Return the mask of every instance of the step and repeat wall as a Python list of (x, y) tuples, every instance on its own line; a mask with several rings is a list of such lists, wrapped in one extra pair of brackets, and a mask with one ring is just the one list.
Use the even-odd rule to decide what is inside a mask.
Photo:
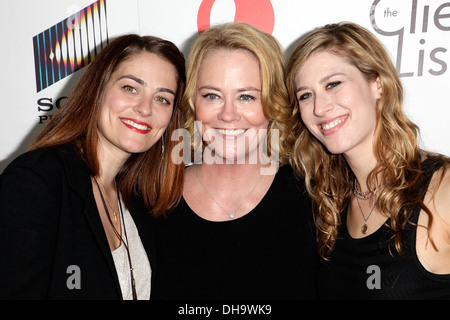
[(16, 0), (0, 2), (1, 47), (0, 54), (1, 77), (0, 158), (0, 172), (17, 156), (25, 151), (33, 139), (63, 103), (87, 66), (107, 42), (116, 36), (127, 33), (149, 34), (165, 38), (175, 43), (187, 55), (192, 41), (200, 31), (216, 24), (233, 21), (247, 22), (276, 37), (288, 56), (293, 49), (297, 40), (308, 31), (325, 24), (343, 21), (353, 21), (371, 30), (386, 46), (399, 73), (405, 88), (405, 111), (421, 129), (421, 146), (429, 150), (450, 155), (450, 70), (450, 1), (436, 0), (277, 0), (93, 0)]

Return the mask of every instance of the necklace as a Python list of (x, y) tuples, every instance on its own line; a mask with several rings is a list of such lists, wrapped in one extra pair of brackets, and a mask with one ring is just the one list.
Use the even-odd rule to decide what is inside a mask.
[[(111, 205), (107, 197), (105, 197), (106, 199), (106, 203), (112, 212), (113, 212), (114, 221), (117, 225), (117, 213)], [(100, 194), (103, 201), (103, 195), (101, 191), (100, 192), (100, 188), (104, 190), (102, 186), (100, 186), (100, 185), (94, 177), (94, 179), (99, 189)], [(109, 216), (109, 212), (110, 211), (106, 210), (108, 214), (108, 218)], [(115, 185), (116, 190), (117, 190), (117, 186)]]
[(261, 173), (259, 180), (258, 181), (247, 195), (241, 202), (237, 208), (237, 209), (230, 213), (225, 210), (222, 206), (213, 196), (208, 190), (202, 182), (202, 181), (199, 176), (199, 167), (198, 165), (196, 171), (197, 177), (202, 187), (208, 194), (211, 198), (221, 209), (224, 213), (228, 215), (230, 219), (234, 219), (236, 215), (236, 214), (241, 207), (259, 184), (263, 176)]
[(115, 233), (115, 234), (124, 246), (125, 247), (130, 268), (130, 275), (132, 291), (133, 300), (137, 300), (136, 286), (135, 281), (131, 259), (130, 253), (128, 245), (128, 241), (124, 217), (122, 210), (122, 206), (117, 186), (116, 187), (117, 197), (118, 195), (119, 208), (121, 215), (121, 219), (123, 227), (126, 243), (113, 224), (106, 204), (105, 199), (103, 195), (99, 184), (94, 176), (94, 181), (96, 182), (101, 198), (104, 208), (107, 214), (108, 219)]
[(370, 190), (363, 192), (359, 191), (358, 187), (358, 183), (356, 178), (355, 177), (354, 184), (354, 188), (353, 192), (356, 198), (362, 200), (368, 200), (372, 198), (374, 194), (375, 193), (371, 190)]
[(360, 203), (359, 204), (359, 199), (360, 198), (356, 197), (357, 202), (361, 213), (364, 220), (364, 223), (362, 227), (361, 228), (361, 232), (364, 234), (366, 234), (368, 230), (368, 227), (367, 222), (375, 207), (376, 201), (374, 204), (367, 217), (367, 219), (365, 216), (362, 209)]

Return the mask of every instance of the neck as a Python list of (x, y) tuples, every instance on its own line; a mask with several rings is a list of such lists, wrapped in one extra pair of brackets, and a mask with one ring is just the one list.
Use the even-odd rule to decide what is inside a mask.
[(258, 177), (265, 172), (264, 166), (260, 164), (211, 164), (201, 163), (199, 170), (203, 171), (208, 173), (208, 176), (212, 176), (219, 179), (224, 180), (229, 180), (233, 181), (240, 180), (246, 180), (252, 177)]
[(377, 162), (372, 152), (362, 156), (360, 155), (356, 156), (344, 155), (346, 160), (355, 176), (357, 180), (360, 187), (360, 191), (366, 191), (369, 189), (367, 185), (367, 178), (370, 173), (375, 167)]
[(98, 176), (96, 177), (99, 183), (106, 189), (115, 188), (115, 179), (118, 173), (122, 167), (125, 163), (129, 156), (129, 155), (125, 156), (117, 155), (110, 152), (106, 149), (101, 149), (98, 153), (100, 170)]
[[(197, 207), (196, 213), (208, 220), (219, 221), (233, 219), (237, 216), (244, 215), (249, 212), (259, 203), (266, 193), (274, 178), (274, 175), (266, 177), (267, 176), (261, 173), (261, 165), (220, 165), (202, 164), (191, 168), (187, 172), (187, 181), (191, 182), (187, 189), (185, 183), (184, 196), (190, 198), (195, 195), (191, 202)], [(198, 199), (200, 195), (207, 198)]]
[(200, 177), (208, 177), (206, 184), (210, 190), (215, 190), (223, 195), (236, 195), (241, 189), (243, 193), (248, 192), (248, 186), (256, 185), (264, 176), (261, 171), (262, 167), (260, 164), (246, 165), (236, 165), (214, 164), (201, 164), (198, 169), (199, 171)]

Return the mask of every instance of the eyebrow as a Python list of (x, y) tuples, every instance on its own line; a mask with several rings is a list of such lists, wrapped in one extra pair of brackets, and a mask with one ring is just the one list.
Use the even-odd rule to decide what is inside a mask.
[[(262, 90), (254, 87), (245, 87), (243, 88), (238, 88), (237, 90), (238, 92), (251, 91), (260, 91)], [(203, 86), (199, 88), (198, 87), (198, 91), (205, 89), (210, 90), (220, 91), (220, 89), (213, 86)]]
[(122, 79), (127, 78), (132, 80), (144, 86), (147, 86), (147, 83), (143, 80), (135, 76), (131, 75), (124, 75), (120, 77), (116, 80), (118, 81)]
[(245, 88), (240, 88), (239, 87), (238, 92), (251, 91), (260, 91), (262, 90), (255, 87), (243, 87)]
[[(331, 78), (337, 75), (344, 75), (346, 74), (341, 72), (337, 72), (326, 76), (321, 79), (320, 79), (319, 83), (323, 84)], [(296, 88), (295, 92), (303, 91), (304, 90), (308, 88), (304, 86), (302, 87), (300, 87)]]
[(158, 86), (157, 91), (162, 92), (166, 92), (174, 95), (175, 97), (175, 92), (172, 90), (168, 88), (160, 87), (159, 88)]
[[(130, 79), (145, 87), (147, 86), (147, 84), (144, 80), (132, 75), (124, 75), (117, 79), (117, 81), (121, 80), (122, 79)], [(163, 87), (159, 87), (158, 86), (157, 91), (162, 92), (166, 92), (175, 95), (175, 92), (172, 90), (168, 88)]]

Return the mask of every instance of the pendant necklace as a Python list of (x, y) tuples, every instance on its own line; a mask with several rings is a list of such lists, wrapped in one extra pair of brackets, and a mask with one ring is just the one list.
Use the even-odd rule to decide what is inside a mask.
[(367, 219), (365, 216), (361, 207), (359, 200), (368, 200), (372, 198), (374, 194), (375, 193), (371, 190), (363, 192), (359, 191), (358, 188), (358, 183), (356, 179), (356, 177), (354, 183), (354, 188), (353, 192), (355, 196), (362, 216), (364, 220), (364, 224), (361, 228), (361, 233), (366, 234), (368, 230), (368, 227), (367, 222), (375, 207), (376, 203), (376, 201), (374, 204), (367, 217)]
[(367, 217), (367, 219), (365, 216), (362, 209), (360, 204), (359, 199), (360, 198), (356, 197), (359, 208), (362, 216), (364, 220), (364, 223), (362, 227), (361, 228), (361, 232), (364, 234), (366, 234), (368, 230), (368, 227), (367, 222), (375, 207), (376, 201), (374, 204)]
[[(111, 205), (108, 199), (105, 194), (106, 202), (106, 203), (109, 208), (113, 213), (114, 224), (115, 222), (117, 225), (117, 213)], [(102, 191), (106, 191), (103, 188), (103, 186), (100, 186), (100, 185), (94, 177), (94, 179), (98, 187), (100, 195), (101, 195), (102, 199), (105, 199), (103, 198), (103, 194), (100, 189), (100, 188), (104, 190)], [(115, 187), (117, 191), (117, 186), (115, 186)], [(105, 193), (106, 195), (106, 192)], [(108, 213), (109, 215), (109, 212)]]
[[(125, 237), (125, 241), (117, 230), (112, 222), (108, 209), (108, 206), (111, 207), (109, 203), (107, 204), (103, 195), (100, 185), (94, 177), (93, 178), (97, 185), (98, 189), (103, 205), (104, 209), (106, 213), (111, 226), (112, 226), (114, 233), (124, 246), (126, 250), (130, 271), (130, 279), (132, 292), (133, 300), (137, 300), (136, 284), (133, 271), (134, 270), (131, 259), (127, 234), (125, 224), (124, 215), (122, 211), (122, 204), (119, 195), (119, 191), (116, 184), (116, 191), (118, 199), (118, 203), (121, 214), (123, 229)], [(116, 219), (116, 214), (114, 216)]]
[(220, 207), (223, 212), (227, 214), (230, 219), (234, 219), (236, 215), (236, 214), (241, 207), (248, 198), (259, 184), (263, 176), (261, 173), (259, 180), (258, 181), (247, 195), (241, 202), (240, 204), (235, 211), (231, 213), (227, 212), (213, 196), (208, 190), (202, 182), (202, 181), (199, 176), (199, 166), (197, 166), (196, 171), (197, 177), (202, 187), (208, 194), (215, 203)]

